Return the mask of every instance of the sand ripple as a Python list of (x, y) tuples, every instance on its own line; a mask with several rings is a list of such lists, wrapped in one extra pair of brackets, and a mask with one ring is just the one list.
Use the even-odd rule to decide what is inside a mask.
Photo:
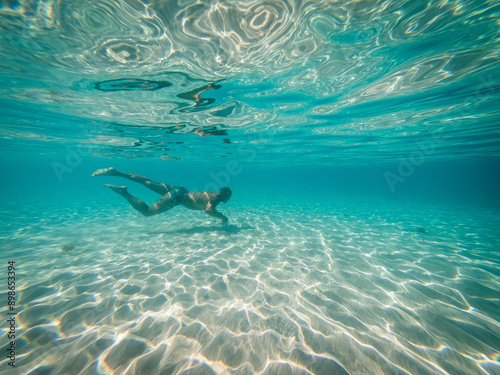
[[(43, 219), (13, 212), (10, 227), (2, 229), (2, 241), (6, 250), (16, 250), (19, 272), (19, 311), (18, 369), (12, 373), (26, 373), (35, 369), (49, 373), (98, 373), (316, 374), (458, 374), (497, 373), (500, 332), (498, 258), (498, 214), (464, 209), (451, 216), (434, 207), (416, 212), (405, 207), (352, 204), (337, 201), (331, 210), (313, 205), (299, 209), (276, 203), (272, 210), (262, 206), (234, 206), (229, 227), (222, 227), (200, 215), (179, 212), (146, 219), (129, 212), (105, 211), (81, 207), (78, 212), (54, 211)], [(72, 250), (61, 251), (62, 245), (73, 244)]]

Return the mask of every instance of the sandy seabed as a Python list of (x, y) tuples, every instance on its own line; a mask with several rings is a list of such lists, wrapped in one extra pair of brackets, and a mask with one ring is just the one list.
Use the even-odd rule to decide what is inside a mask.
[[(272, 205), (235, 203), (223, 208), (232, 220), (226, 227), (202, 213), (178, 209), (147, 219), (122, 205), (99, 207), (82, 204), (48, 210), (34, 203), (22, 209), (8, 203), (2, 204), (1, 263), (6, 273), (8, 260), (16, 261), (17, 316), (16, 369), (10, 368), (4, 356), (0, 365), (0, 373), (16, 374), (420, 374), (500, 374), (500, 215), (492, 210), (470, 207), (455, 209), (415, 204), (338, 202), (324, 207), (310, 202), (299, 207), (275, 201)], [(5, 354), (7, 345), (7, 325), (3, 324), (0, 344)], [(0, 309), (5, 322), (7, 302)]]

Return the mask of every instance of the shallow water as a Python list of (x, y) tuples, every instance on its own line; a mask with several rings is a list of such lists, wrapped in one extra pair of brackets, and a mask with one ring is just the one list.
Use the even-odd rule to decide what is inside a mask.
[[(422, 374), (495, 372), (498, 352), (498, 303), (500, 279), (498, 272), (498, 212), (466, 207), (399, 205), (377, 200), (357, 203), (337, 201), (326, 206), (310, 203), (299, 207), (280, 202), (231, 205), (231, 224), (224, 227), (202, 216), (175, 209), (167, 219), (159, 216), (146, 219), (129, 211), (119, 212), (114, 208), (80, 204), (47, 212), (40, 207), (15, 213), (15, 206), (6, 204), (2, 214), (11, 216), (10, 225), (3, 229), (4, 249), (17, 253), (21, 313), (17, 314), (21, 339), (17, 342), (23, 368), (43, 367), (47, 373), (126, 373), (176, 373), (189, 368), (192, 373), (369, 373), (376, 374), (417, 373)], [(65, 245), (75, 246), (67, 251), (61, 251)]]
[[(11, 0), (0, 3), (0, 175), (0, 290), (7, 291), (8, 261), (16, 262), (15, 307), (9, 311), (7, 293), (1, 305), (0, 348), (16, 358), (0, 358), (1, 374), (423, 374), (500, 374), (500, 186), (499, 89), (500, 5), (494, 1), (216, 1), (105, 0), (101, 1)], [(217, 207), (230, 218), (227, 226), (203, 213), (177, 207), (159, 216), (143, 217), (103, 184), (126, 185), (133, 195), (152, 205), (160, 196), (125, 179), (90, 176), (98, 168), (112, 167), (192, 190), (217, 190), (226, 184), (234, 191), (230, 201)], [(15, 315), (15, 350), (10, 349), (12, 329), (8, 319)]]

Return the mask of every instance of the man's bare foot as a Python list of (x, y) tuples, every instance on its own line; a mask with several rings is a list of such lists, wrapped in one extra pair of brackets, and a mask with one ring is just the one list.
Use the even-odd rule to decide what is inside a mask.
[(127, 187), (125, 186), (118, 186), (107, 184), (103, 184), (103, 186), (105, 186), (109, 188), (115, 192), (119, 194), (122, 194), (127, 193)]
[(100, 169), (96, 171), (91, 175), (93, 176), (116, 176), (120, 172), (116, 171), (113, 167), (109, 167), (111, 168)]

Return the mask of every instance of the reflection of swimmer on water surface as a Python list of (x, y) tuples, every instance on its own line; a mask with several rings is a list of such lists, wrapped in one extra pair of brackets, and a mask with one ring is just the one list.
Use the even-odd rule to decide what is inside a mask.
[(228, 135), (227, 131), (218, 129), (214, 126), (215, 127), (205, 128), (199, 128), (194, 130), (193, 132), (199, 136), (217, 136)]
[[(94, 88), (100, 91), (153, 91), (172, 86), (172, 82), (164, 81), (144, 80), (142, 79), (131, 78), (127, 79), (115, 79), (98, 82), (94, 86)], [(182, 112), (189, 112), (194, 111), (201, 107), (207, 106), (215, 102), (215, 99), (211, 98), (202, 98), (201, 94), (206, 91), (219, 89), (223, 86), (219, 84), (213, 83), (208, 84), (184, 93), (176, 94), (178, 98), (194, 101), (195, 105), (191, 107), (179, 109)]]
[(137, 79), (131, 78), (133, 79), (116, 79), (99, 82), (94, 85), (95, 89), (102, 91), (131, 91), (136, 90), (153, 91), (172, 86), (171, 82), (165, 81), (157, 81)]
[[(228, 132), (225, 130), (219, 129), (215, 126), (209, 127), (203, 127), (197, 128), (193, 130), (187, 125), (176, 125), (165, 129), (166, 134), (184, 134), (193, 133), (201, 137), (214, 136), (227, 136)], [(222, 138), (223, 143), (231, 143), (231, 140), (228, 138)], [(181, 144), (184, 142), (173, 142)]]
[(178, 94), (177, 97), (184, 99), (191, 100), (197, 103), (192, 107), (180, 110), (183, 112), (188, 112), (196, 109), (202, 107), (209, 105), (215, 102), (215, 99), (211, 98), (202, 98), (200, 95), (204, 92), (214, 89), (218, 89), (222, 87), (220, 84), (211, 83), (207, 85), (190, 91), (185, 93)]
[(162, 196), (155, 204), (149, 206), (144, 202), (128, 193), (126, 186), (117, 186), (106, 184), (104, 186), (108, 187), (116, 193), (120, 195), (128, 201), (131, 206), (145, 216), (151, 216), (159, 214), (169, 210), (174, 207), (180, 205), (192, 210), (204, 210), (208, 215), (222, 220), (222, 223), (228, 223), (228, 218), (220, 212), (215, 209), (220, 202), (227, 203), (232, 194), (231, 190), (227, 187), (223, 187), (217, 192), (208, 191), (190, 192), (185, 187), (169, 185), (164, 183), (154, 182), (143, 176), (129, 173), (123, 173), (118, 171), (113, 168), (99, 169), (91, 176), (110, 176), (121, 177), (141, 184)]

